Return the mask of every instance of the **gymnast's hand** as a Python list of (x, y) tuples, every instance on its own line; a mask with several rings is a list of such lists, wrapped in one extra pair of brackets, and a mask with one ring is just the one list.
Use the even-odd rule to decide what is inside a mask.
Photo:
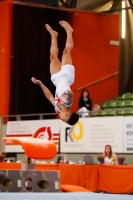
[(32, 77), (31, 80), (34, 84), (42, 85), (41, 84), (42, 82), (41, 81), (36, 79), (37, 78)]

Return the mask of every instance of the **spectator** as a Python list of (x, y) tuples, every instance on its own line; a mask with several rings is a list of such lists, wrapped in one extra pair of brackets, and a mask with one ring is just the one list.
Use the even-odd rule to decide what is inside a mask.
[(117, 164), (117, 158), (116, 154), (112, 152), (112, 147), (110, 145), (106, 145), (105, 148), (105, 152), (102, 154), (104, 158), (104, 164), (115, 164), (113, 163)]
[(93, 110), (92, 109), (92, 101), (90, 97), (89, 92), (88, 90), (83, 90), (80, 97), (78, 105), (79, 109), (78, 111), (79, 115), (83, 116), (81, 117), (85, 117), (89, 116), (89, 111)]
[(92, 111), (92, 101), (90, 97), (89, 92), (88, 90), (83, 90), (80, 97), (79, 102), (79, 109), (83, 107), (86, 107), (88, 109), (86, 110)]

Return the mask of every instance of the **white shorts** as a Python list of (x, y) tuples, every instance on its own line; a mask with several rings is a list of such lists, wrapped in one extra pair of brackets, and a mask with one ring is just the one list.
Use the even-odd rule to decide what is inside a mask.
[(83, 118), (89, 116), (89, 112), (91, 112), (85, 107), (81, 107), (78, 111), (78, 112)]
[(52, 75), (51, 76), (51, 80), (55, 86), (57, 86), (59, 82), (63, 80), (69, 83), (70, 87), (74, 82), (75, 74), (75, 70), (74, 66), (70, 64), (67, 64), (62, 66), (60, 71)]

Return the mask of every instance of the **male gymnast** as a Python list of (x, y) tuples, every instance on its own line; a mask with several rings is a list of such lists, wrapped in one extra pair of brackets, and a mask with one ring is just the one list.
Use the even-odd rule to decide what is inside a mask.
[[(50, 59), (50, 66), (51, 80), (55, 86), (56, 87), (55, 98), (54, 97), (48, 88), (39, 80), (33, 77), (31, 79), (33, 83), (40, 85), (47, 99), (52, 103), (55, 108), (55, 112), (60, 115), (59, 116), (61, 120), (69, 124), (69, 125), (73, 125), (77, 123), (79, 119), (79, 115), (75, 112), (73, 112), (70, 108), (72, 104), (73, 100), (73, 93), (71, 90), (70, 86), (74, 83), (75, 73), (75, 69), (72, 63), (71, 53), (74, 45), (73, 42), (73, 38), (72, 36), (73, 30), (69, 23), (65, 21), (60, 21), (59, 24), (65, 29), (67, 36), (65, 48), (63, 52), (61, 63), (58, 58), (58, 50), (57, 39), (58, 33), (55, 31), (47, 24), (45, 26), (48, 32), (50, 33), (51, 37)], [(99, 106), (97, 105), (93, 107), (93, 111), (97, 111), (99, 110)]]

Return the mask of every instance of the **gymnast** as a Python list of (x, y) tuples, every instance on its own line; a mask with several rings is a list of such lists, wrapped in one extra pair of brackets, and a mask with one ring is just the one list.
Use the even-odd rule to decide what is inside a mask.
[[(75, 69), (73, 65), (72, 64), (72, 60), (71, 53), (74, 45), (73, 42), (73, 38), (72, 36), (73, 30), (69, 23), (65, 21), (60, 21), (59, 24), (65, 29), (67, 36), (65, 48), (63, 52), (61, 63), (58, 58), (58, 50), (57, 39), (58, 33), (55, 31), (47, 24), (45, 26), (48, 32), (50, 33), (51, 37), (50, 59), (50, 68), (51, 80), (55, 86), (56, 87), (55, 98), (54, 97), (48, 88), (39, 80), (33, 77), (31, 79), (33, 83), (40, 85), (41, 89), (43, 90), (44, 94), (48, 100), (52, 103), (55, 108), (55, 112), (59, 115), (60, 119), (70, 125), (73, 125), (77, 123), (79, 119), (79, 115), (75, 112), (73, 112), (70, 108), (72, 104), (73, 100), (73, 93), (71, 90), (70, 86), (74, 83), (75, 73)], [(93, 110), (99, 110), (99, 106), (97, 105), (96, 105)]]

